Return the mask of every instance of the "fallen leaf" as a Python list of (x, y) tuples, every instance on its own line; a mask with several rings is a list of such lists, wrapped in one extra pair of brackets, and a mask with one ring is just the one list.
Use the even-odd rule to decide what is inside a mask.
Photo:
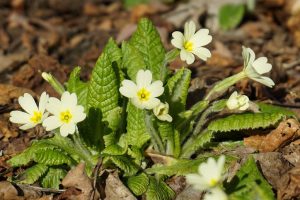
[(22, 187), (22, 185), (18, 185), (18, 190), (14, 185), (7, 181), (1, 181), (0, 184), (0, 199), (3, 200), (34, 200), (39, 199), (42, 195), (42, 193), (38, 191), (26, 188), (27, 187)]
[[(95, 199), (99, 199), (100, 196), (97, 190), (93, 188), (93, 186), (92, 182), (85, 172), (85, 163), (79, 163), (75, 168), (71, 169), (62, 181), (62, 185), (66, 188), (75, 188), (81, 191), (81, 193), (80, 194), (76, 193), (72, 193), (68, 196), (70, 198), (74, 200), (84, 200)], [(92, 197), (93, 193), (95, 195)]]
[(269, 134), (263, 135), (255, 135), (245, 138), (244, 139), (244, 144), (249, 147), (253, 147), (261, 152), (271, 152), (277, 149), (283, 145), (290, 141), (294, 138), (299, 136), (300, 132), (300, 125), (298, 121), (294, 119), (287, 119), (289, 120), (282, 121), (275, 130), (271, 131)]
[(292, 164), (295, 166), (300, 164), (300, 140), (297, 140), (284, 147), (281, 151), (283, 155), (283, 157), (287, 160)]
[(289, 171), (283, 176), (278, 180), (279, 187), (277, 191), (277, 199), (279, 200), (283, 200), (298, 199), (296, 198), (300, 196), (300, 165), (296, 166)]
[(116, 172), (112, 173), (109, 173), (109, 174), (106, 180), (105, 194), (106, 196), (105, 200), (136, 200), (136, 199), (132, 193), (129, 190), (122, 182), (119, 178), (118, 173)]
[(0, 55), (0, 64), (1, 62), (0, 69), (0, 73), (2, 73), (6, 71), (11, 71), (18, 67), (23, 63), (28, 60), (30, 55), (29, 52), (25, 51), (23, 51), (23, 52), (6, 55)]

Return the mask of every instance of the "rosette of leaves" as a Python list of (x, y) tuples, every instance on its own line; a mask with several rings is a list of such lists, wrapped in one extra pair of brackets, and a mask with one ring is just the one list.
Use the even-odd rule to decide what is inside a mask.
[[(149, 19), (141, 19), (136, 31), (129, 40), (125, 42), (119, 47), (113, 39), (109, 40), (97, 61), (88, 82), (80, 81), (80, 67), (76, 67), (70, 75), (66, 89), (77, 94), (79, 104), (83, 105), (88, 117), (78, 125), (80, 138), (66, 138), (56, 135), (52, 138), (37, 141), (22, 153), (12, 158), (9, 162), (14, 167), (32, 164), (20, 178), (22, 182), (30, 184), (40, 180), (44, 187), (58, 188), (60, 180), (71, 167), (82, 161), (87, 162), (86, 169), (89, 175), (96, 164), (98, 158), (102, 158), (103, 167), (110, 168), (118, 168), (123, 181), (136, 196), (144, 195), (147, 199), (156, 200), (166, 200), (174, 198), (175, 193), (164, 181), (166, 177), (196, 172), (200, 163), (205, 161), (208, 154), (199, 155), (197, 159), (191, 160), (191, 156), (209, 148), (212, 140), (218, 135), (226, 134), (234, 131), (240, 134), (250, 129), (267, 128), (274, 126), (286, 116), (293, 116), (291, 112), (281, 108), (264, 104), (259, 104), (261, 112), (256, 114), (251, 112), (219, 117), (217, 114), (225, 109), (226, 99), (214, 101), (200, 101), (187, 110), (186, 103), (191, 76), (191, 71), (186, 68), (179, 69), (173, 76), (168, 69), (167, 64), (178, 56), (179, 52), (175, 49), (167, 53), (163, 46), (159, 34)], [(170, 107), (170, 114), (173, 118), (172, 122), (159, 121), (151, 111), (142, 110), (137, 108), (119, 94), (120, 82), (126, 78), (135, 81), (136, 73), (142, 69), (151, 70), (154, 80), (160, 80), (164, 83), (165, 93), (160, 97), (162, 102), (167, 102)], [(151, 158), (145, 156), (145, 150), (152, 146), (156, 154), (162, 158), (164, 164), (152, 164)], [(75, 141), (83, 141), (83, 146), (79, 144)], [(229, 161), (236, 158), (226, 157)]]

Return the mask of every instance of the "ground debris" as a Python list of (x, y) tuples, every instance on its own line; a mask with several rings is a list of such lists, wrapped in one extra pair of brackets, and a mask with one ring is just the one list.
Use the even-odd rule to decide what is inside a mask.
[(255, 135), (245, 138), (244, 139), (244, 144), (247, 146), (252, 147), (260, 151), (261, 152), (271, 152), (281, 147), (288, 142), (293, 140), (295, 138), (299, 137), (300, 131), (300, 125), (298, 121), (294, 119), (287, 119), (289, 120), (282, 121), (278, 126), (276, 129), (265, 135)]

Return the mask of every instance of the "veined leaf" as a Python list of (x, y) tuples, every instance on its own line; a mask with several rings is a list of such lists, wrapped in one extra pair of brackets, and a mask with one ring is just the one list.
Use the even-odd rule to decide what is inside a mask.
[(27, 169), (21, 176), (21, 180), (20, 182), (24, 184), (31, 184), (35, 183), (38, 179), (46, 173), (49, 167), (43, 164), (37, 164)]
[(146, 199), (157, 200), (171, 200), (174, 198), (175, 194), (175, 192), (164, 182), (160, 180), (156, 180), (156, 178), (154, 177), (149, 177), (150, 179), (150, 183), (148, 189), (146, 193)]
[(106, 155), (104, 154), (111, 155), (124, 155), (126, 153), (127, 149), (120, 146), (116, 144), (112, 145), (111, 145), (105, 148), (101, 153), (101, 154)]
[(136, 81), (136, 76), (137, 72), (141, 69), (146, 69), (146, 65), (144, 61), (143, 56), (136, 48), (129, 43), (125, 42), (123, 42), (122, 47), (123, 57), (123, 61), (122, 65), (127, 71), (127, 73), (129, 77), (132, 81)]
[(150, 139), (150, 136), (147, 131), (145, 123), (145, 114), (144, 110), (136, 108), (133, 104), (129, 102), (128, 104), (127, 111), (128, 115), (127, 116), (127, 128), (126, 139), (128, 143), (128, 145), (134, 145), (140, 148)]
[(141, 173), (141, 174), (134, 176), (129, 177), (127, 180), (127, 185), (132, 192), (137, 196), (139, 196), (146, 192), (149, 185), (149, 180), (148, 176), (144, 173)]
[(131, 176), (137, 173), (139, 169), (139, 166), (138, 166), (129, 158), (124, 155), (119, 155), (121, 156), (107, 156), (103, 161), (104, 163), (108, 163), (108, 161), (110, 161), (116, 165), (119, 168), (125, 172), (125, 176)]
[(56, 168), (54, 168), (50, 167), (47, 173), (42, 179), (41, 183), (44, 188), (48, 188), (59, 189), (59, 186), (61, 182), (61, 179), (63, 179), (67, 173), (64, 169)]
[(91, 75), (91, 79), (89, 84), (88, 93), (87, 99), (88, 107), (99, 108), (103, 114), (103, 118), (106, 119), (108, 115), (109, 111), (110, 111), (118, 107), (118, 99), (119, 95), (118, 86), (118, 81), (117, 77), (116, 72), (112, 64), (119, 57), (114, 55), (110, 55), (112, 46), (114, 46), (110, 43), (108, 43), (101, 55), (98, 59)]
[(165, 78), (167, 74), (166, 73), (165, 67), (163, 64), (165, 56), (165, 50), (162, 43), (160, 39), (160, 37), (156, 29), (150, 20), (144, 18), (139, 21), (139, 23), (136, 32), (135, 32), (130, 40), (130, 44), (134, 47), (140, 51), (144, 59), (144, 62), (149, 70), (152, 72), (154, 81), (155, 80), (160, 80), (164, 81)]
[(128, 151), (127, 154), (131, 157), (133, 158), (135, 163), (140, 166), (141, 164), (142, 159), (144, 159), (143, 153), (141, 148), (139, 148), (133, 145), (131, 145), (129, 149), (128, 147)]
[(289, 117), (293, 117), (297, 118), (296, 114), (292, 111), (283, 107), (273, 105), (269, 104), (261, 103), (256, 103), (259, 107), (261, 112), (264, 113), (275, 113), (284, 115)]
[(245, 129), (249, 129), (266, 128), (276, 124), (277, 123), (281, 120), (284, 115), (280, 113), (244, 113), (246, 114), (241, 114), (231, 115), (227, 117), (215, 120), (209, 124), (208, 129), (209, 130), (213, 132), (223, 132), (236, 131)]
[(213, 132), (209, 130), (205, 130), (207, 131), (204, 131), (200, 134), (196, 136), (191, 136), (191, 137), (184, 145), (181, 153), (180, 158), (189, 158), (197, 151), (201, 148), (202, 148), (207, 144), (213, 139)]
[(258, 169), (254, 159), (252, 155), (240, 169), (237, 173), (236, 175), (229, 184), (225, 184), (224, 186), (226, 189), (226, 193), (228, 193), (230, 199), (238, 200), (241, 199), (250, 200), (254, 199), (269, 200), (275, 200), (274, 193), (272, 192), (272, 188), (269, 184), (263, 177)]
[(191, 71), (189, 69), (183, 68), (182, 68), (172, 77), (168, 80), (166, 88), (167, 92), (166, 94), (170, 107), (171, 114), (175, 119), (176, 120), (177, 115), (185, 110), (187, 94), (188, 94), (188, 89), (190, 82), (191, 75)]
[(108, 55), (111, 62), (117, 62), (118, 66), (121, 66), (122, 51), (121, 50), (118, 46), (116, 42), (111, 38), (110, 38), (107, 44), (104, 49), (105, 53), (106, 51)]
[(40, 149), (35, 152), (33, 159), (35, 162), (40, 163), (47, 165), (59, 165), (66, 164), (70, 166), (73, 164), (74, 164), (74, 162), (70, 157), (66, 155), (61, 151), (53, 149), (51, 150)]
[(81, 81), (80, 78), (80, 72), (81, 68), (79, 67), (75, 67), (77, 68), (74, 68), (70, 75), (69, 79), (67, 83), (67, 89), (70, 93), (74, 93), (77, 95), (78, 103), (79, 104), (86, 108), (87, 104), (86, 99), (87, 101), (87, 98), (88, 84)]

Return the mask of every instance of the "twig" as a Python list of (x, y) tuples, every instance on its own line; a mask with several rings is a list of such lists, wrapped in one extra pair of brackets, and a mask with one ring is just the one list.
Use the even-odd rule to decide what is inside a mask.
[(24, 184), (19, 184), (17, 183), (15, 184), (21, 188), (26, 188), (34, 190), (43, 192), (58, 193), (62, 193), (66, 191), (65, 189), (59, 189), (47, 188), (43, 188), (41, 187), (28, 185)]

